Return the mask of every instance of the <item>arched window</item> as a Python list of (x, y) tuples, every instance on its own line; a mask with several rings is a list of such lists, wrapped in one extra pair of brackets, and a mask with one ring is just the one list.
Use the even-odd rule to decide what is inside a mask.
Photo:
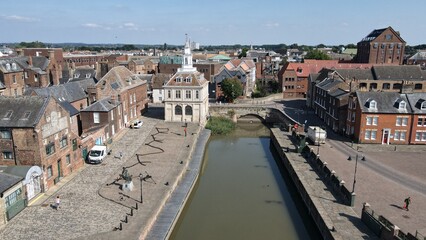
[(192, 107), (190, 106), (186, 106), (185, 109), (185, 115), (192, 115), (193, 114), (192, 109)]
[(182, 115), (182, 107), (178, 105), (178, 106), (175, 107), (175, 115)]

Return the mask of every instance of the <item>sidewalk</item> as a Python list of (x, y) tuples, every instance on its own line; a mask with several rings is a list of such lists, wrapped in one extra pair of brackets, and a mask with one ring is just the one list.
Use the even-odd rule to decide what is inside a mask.
[[(141, 235), (146, 235), (155, 218), (185, 171), (193, 146), (198, 136), (199, 126), (195, 124), (188, 124), (188, 136), (184, 136), (182, 123), (166, 123), (160, 119), (142, 117), (144, 124), (141, 129), (130, 129), (118, 140), (113, 141), (111, 145), (112, 154), (107, 156), (102, 164), (94, 165), (86, 165), (81, 169), (63, 180), (41, 196), (8, 223), (0, 233), (0, 239), (131, 239), (136, 239)], [(128, 169), (129, 174), (133, 176), (134, 190), (126, 192), (121, 189), (122, 180), (114, 181), (120, 178), (124, 166)], [(49, 204), (53, 203), (57, 194), (61, 196), (61, 208), (57, 211), (52, 209)], [(143, 191), (143, 203), (141, 203), (140, 178), (141, 173), (145, 176), (152, 176), (142, 181)], [(113, 156), (121, 150), (124, 154), (122, 160)]]

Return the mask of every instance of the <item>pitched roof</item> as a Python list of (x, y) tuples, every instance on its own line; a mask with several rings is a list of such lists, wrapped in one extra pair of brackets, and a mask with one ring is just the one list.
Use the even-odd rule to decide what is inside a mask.
[(118, 66), (113, 68), (103, 77), (96, 83), (96, 86), (105, 86), (107, 83), (114, 91), (119, 92), (123, 91), (124, 89), (131, 88), (137, 84), (142, 84), (146, 83), (146, 81), (141, 79), (139, 76), (131, 72), (130, 70), (123, 66)]
[(165, 83), (167, 83), (171, 77), (171, 74), (167, 74), (160, 73), (153, 75), (152, 84), (152, 88), (155, 89), (161, 89)]
[[(395, 92), (372, 92), (374, 91), (367, 92), (357, 91), (356, 94), (358, 98), (358, 103), (361, 108), (362, 112), (367, 113), (393, 113), (400, 114), (413, 112), (409, 104), (406, 104), (406, 109), (399, 109), (396, 103), (398, 103), (402, 100), (408, 103), (408, 98), (407, 100), (406, 94), (402, 94)], [(369, 105), (373, 100), (377, 103), (376, 108), (370, 108)]]
[(382, 66), (376, 65), (372, 68), (375, 79), (379, 80), (383, 79), (383, 80), (387, 79), (392, 80), (405, 80), (422, 81), (424, 80), (423, 75), (423, 73), (419, 65), (394, 65)]
[(4, 73), (22, 72), (23, 71), (23, 67), (22, 69), (13, 58), (3, 58), (5, 59), (0, 59), (0, 71)]
[(111, 98), (104, 98), (92, 104), (84, 109), (81, 110), (81, 112), (108, 112), (115, 108), (119, 105), (120, 102), (116, 100), (112, 100)]
[(14, 175), (2, 172), (0, 172), (0, 194), (2, 194), (9, 189), (14, 186), (22, 180), (23, 180), (23, 177), (19, 177)]
[[(184, 87), (191, 86), (202, 86), (208, 81), (204, 78), (204, 74), (200, 73), (197, 71), (193, 72), (178, 72), (174, 74), (164, 86), (180, 86)], [(190, 80), (189, 82), (185, 81), (188, 77)], [(178, 78), (182, 79), (178, 82), (177, 80)]]
[(290, 71), (294, 71), (298, 77), (307, 77), (312, 73), (316, 73), (320, 72), (320, 70), (324, 68), (335, 69), (362, 69), (371, 68), (372, 64), (347, 63), (339, 63), (338, 60), (321, 60), (307, 59), (302, 63), (298, 63), (292, 62), (288, 63), (287, 68), (283, 70), (287, 71), (290, 70)]
[(39, 121), (45, 110), (47, 105), (50, 98), (42, 96), (28, 96), (8, 97), (0, 96), (0, 127), (34, 127)]
[(389, 29), (400, 41), (405, 42), (400, 36), (398, 32), (396, 32), (393, 28), (389, 26), (390, 27), (379, 29), (375, 29), (369, 34), (360, 41), (361, 42), (369, 42), (373, 41), (385, 31)]
[(410, 94), (406, 94), (407, 98), (412, 109), (415, 114), (426, 114), (426, 109), (421, 110), (422, 103), (424, 107), (425, 105), (426, 107), (426, 93), (412, 93)]
[(24, 94), (28, 95), (32, 93), (33, 92), (41, 96), (47, 96), (51, 95), (60, 101), (67, 101), (71, 103), (85, 98), (87, 97), (87, 94), (82, 86), (82, 85), (86, 85), (85, 84), (77, 82), (71, 82), (63, 84), (48, 87), (44, 88), (28, 88), (27, 92)]

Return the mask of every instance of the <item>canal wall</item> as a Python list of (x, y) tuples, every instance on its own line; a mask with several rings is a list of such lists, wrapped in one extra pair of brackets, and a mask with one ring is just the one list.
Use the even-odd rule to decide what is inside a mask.
[(361, 221), (352, 208), (341, 202), (334, 196), (312, 167), (301, 154), (297, 152), (290, 133), (282, 131), (278, 128), (271, 128), (271, 140), (279, 155), (282, 162), (286, 168), (302, 199), (312, 218), (316, 224), (322, 236), (325, 240), (344, 239), (378, 239)]
[(198, 179), (201, 170), (205, 149), (211, 134), (211, 130), (204, 129), (197, 133), (198, 137), (195, 144), (192, 147), (191, 151), (192, 153), (184, 174), (176, 185), (173, 191), (161, 211), (156, 218), (155, 222), (147, 235), (145, 239), (159, 240), (160, 239), (169, 239), (174, 227), (177, 222), (191, 193)]

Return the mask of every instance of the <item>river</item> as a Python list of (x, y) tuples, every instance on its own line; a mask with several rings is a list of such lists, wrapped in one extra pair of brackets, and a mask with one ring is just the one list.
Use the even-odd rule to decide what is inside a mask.
[(261, 124), (239, 124), (237, 131), (228, 136), (212, 136), (206, 148), (200, 177), (175, 227), (170, 239), (176, 240), (201, 239), (205, 240), (214, 239), (242, 239), (246, 240), (255, 239), (322, 239), (308, 216), (298, 195), (286, 173), (276, 161), (277, 156), (270, 147), (269, 129)]

